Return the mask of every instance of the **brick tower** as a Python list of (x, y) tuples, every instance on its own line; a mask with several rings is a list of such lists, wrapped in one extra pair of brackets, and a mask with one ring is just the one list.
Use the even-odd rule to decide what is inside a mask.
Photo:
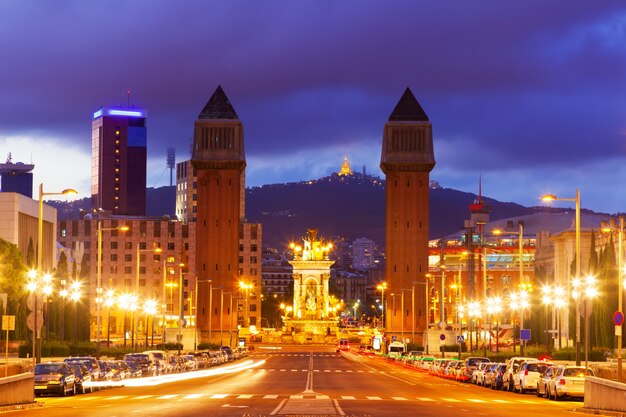
[(244, 149), (243, 126), (222, 88), (219, 85), (195, 121), (192, 163), (197, 175), (196, 252), (196, 267), (198, 284), (197, 323), (199, 342), (207, 342), (220, 343), (236, 330), (237, 322), (232, 310), (232, 299), (237, 297), (239, 242), (239, 228), (241, 213), (241, 191), (244, 171), (246, 166)]
[(381, 161), (381, 168), (386, 177), (386, 278), (387, 288), (385, 292), (385, 325), (387, 332), (399, 339), (404, 338), (412, 339), (415, 331), (415, 339), (421, 342), (421, 335), (427, 327), (426, 287), (425, 282), (428, 269), (429, 191), (429, 174), (435, 164), (432, 136), (432, 126), (426, 114), (408, 87), (397, 104), (384, 127)]

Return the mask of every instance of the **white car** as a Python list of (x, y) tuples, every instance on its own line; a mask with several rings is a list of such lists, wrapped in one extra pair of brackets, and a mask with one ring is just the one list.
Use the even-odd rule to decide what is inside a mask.
[(537, 361), (526, 361), (521, 364), (518, 370), (514, 375), (514, 392), (522, 394), (530, 390), (537, 390), (537, 382), (541, 374), (543, 374), (548, 367), (553, 365), (552, 363)]
[(550, 381), (548, 388), (548, 395), (550, 399), (558, 400), (564, 397), (584, 397), (585, 377), (588, 376), (594, 376), (592, 369), (575, 366), (565, 366), (559, 368), (559, 369)]

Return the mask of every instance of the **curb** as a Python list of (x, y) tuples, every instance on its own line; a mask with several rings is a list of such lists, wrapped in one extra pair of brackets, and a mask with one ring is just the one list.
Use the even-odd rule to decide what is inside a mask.
[(45, 406), (45, 402), (36, 402), (36, 401), (32, 403), (18, 404), (2, 406), (0, 406), (0, 412), (7, 412), (11, 411), (27, 409), (31, 409), (43, 407)]
[(616, 417), (626, 417), (626, 412), (618, 411), (612, 411), (599, 409), (595, 409), (583, 407), (581, 408), (575, 408), (571, 411), (575, 412), (589, 414), (594, 415), (598, 415)]

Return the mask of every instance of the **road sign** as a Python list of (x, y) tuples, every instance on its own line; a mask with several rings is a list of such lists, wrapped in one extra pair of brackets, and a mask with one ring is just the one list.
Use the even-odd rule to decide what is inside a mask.
[(34, 311), (35, 309), (35, 297), (36, 297), (37, 303), (37, 309), (40, 310), (42, 309), (44, 300), (42, 296), (37, 296), (33, 293), (32, 293), (27, 296), (27, 306), (30, 311)]
[(617, 326), (621, 326), (623, 324), (624, 320), (624, 314), (620, 311), (616, 311), (613, 316), (613, 320), (615, 325)]
[(446, 338), (445, 334), (441, 333), (439, 337), (441, 341), (444, 341)]
[(621, 325), (619, 326), (615, 326), (615, 336), (622, 336), (622, 327)]
[(2, 330), (10, 330), (14, 331), (15, 329), (15, 315), (3, 315), (2, 318)]
[[(27, 325), (29, 329), (29, 330), (33, 331), (34, 330), (35, 320), (35, 314), (36, 313), (32, 312), (27, 316)], [(41, 311), (39, 311), (37, 315), (37, 331), (41, 330), (43, 326), (43, 315)]]
[(456, 338), (457, 343), (459, 344), (463, 344), (465, 340), (464, 341), (464, 336), (462, 335), (457, 335)]
[(525, 341), (531, 340), (531, 330), (529, 329), (521, 329), (520, 332), (520, 340), (527, 340)]

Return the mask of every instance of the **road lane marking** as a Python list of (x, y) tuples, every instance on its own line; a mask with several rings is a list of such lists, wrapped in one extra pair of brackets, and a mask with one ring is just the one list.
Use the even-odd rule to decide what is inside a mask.
[[(528, 404), (540, 404), (540, 402), (529, 400), (516, 400), (516, 402), (518, 402)], [(541, 403), (543, 403), (542, 401)]]
[(265, 399), (275, 399), (279, 396), (277, 395), (266, 395), (262, 398)]
[(276, 415), (278, 412), (283, 406), (287, 401), (287, 399), (283, 399), (279, 404), (270, 414), (271, 415)]
[(291, 372), (296, 372), (299, 370), (295, 369), (291, 369)]
[(302, 395), (291, 395), (290, 394), (289, 399), (302, 399), (305, 397)]
[(123, 395), (121, 396), (114, 396), (106, 398), (109, 400), (117, 400), (126, 398), (129, 396)]
[(155, 396), (153, 395), (143, 395), (141, 396), (135, 396), (134, 399), (138, 400), (150, 398)]
[(341, 370), (335, 370), (336, 373), (340, 373), (343, 371)]
[(367, 396), (366, 398), (369, 400), (374, 400), (379, 401), (377, 400), (382, 400), (382, 398), (375, 396)]
[(324, 372), (328, 373), (332, 371), (330, 370), (326, 369), (328, 370), (324, 370)]
[(179, 395), (174, 394), (171, 394), (167, 395), (159, 396), (158, 399), (171, 399), (176, 397)]
[(333, 400), (333, 405), (334, 403), (335, 408), (339, 414), (339, 415), (344, 416), (345, 416), (345, 413), (340, 406), (337, 400)]
[(203, 397), (206, 394), (190, 394), (183, 397), (186, 399), (195, 399)]
[(490, 400), (497, 403), (504, 403), (508, 404), (513, 402), (512, 401), (496, 399), (492, 399), (494, 400)]
[(353, 396), (341, 396), (341, 399), (344, 400), (354, 400), (357, 399)]
[(408, 399), (403, 397), (390, 397), (393, 399), (399, 401), (408, 401)]
[(314, 398), (319, 399), (329, 399), (331, 398), (327, 395), (316, 395), (316, 397)]
[(229, 395), (227, 394), (215, 394), (210, 397), (212, 399), (222, 399), (227, 397)]
[(457, 399), (451, 398), (441, 398), (441, 400), (448, 402), (460, 402), (462, 401)]
[(418, 397), (417, 400), (422, 401), (428, 402), (432, 402), (436, 400), (430, 398), (424, 397)]
[(468, 401), (476, 403), (483, 403), (487, 402), (485, 400), (475, 399), (468, 399)]
[(235, 397), (238, 399), (249, 399), (253, 397), (253, 395), (251, 394), (242, 394)]

